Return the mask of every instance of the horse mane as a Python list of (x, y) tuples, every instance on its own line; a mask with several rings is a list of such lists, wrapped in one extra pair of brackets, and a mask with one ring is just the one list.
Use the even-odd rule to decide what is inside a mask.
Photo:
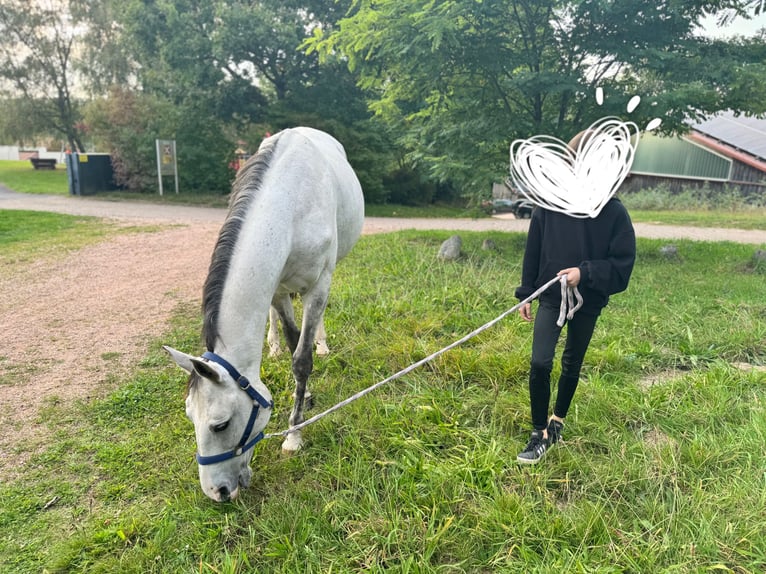
[(248, 210), (256, 193), (260, 188), (275, 152), (281, 134), (277, 134), (264, 142), (256, 154), (237, 172), (229, 202), (229, 211), (221, 230), (213, 253), (208, 273), (203, 290), (203, 339), (207, 349), (212, 351), (219, 336), (218, 320), (223, 291), (234, 250)]

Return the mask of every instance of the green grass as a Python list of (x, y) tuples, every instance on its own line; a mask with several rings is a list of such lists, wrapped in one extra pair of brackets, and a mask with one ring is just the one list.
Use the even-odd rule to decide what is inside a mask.
[(488, 217), (488, 213), (480, 209), (446, 205), (441, 204), (424, 206), (409, 206), (390, 204), (376, 205), (378, 204), (367, 204), (365, 207), (365, 215), (377, 217), (396, 217), (413, 218), (417, 217), (432, 218), (481, 218)]
[(57, 257), (104, 238), (107, 234), (115, 232), (116, 228), (95, 218), (18, 210), (0, 210), (0, 268), (7, 272), (38, 259), (46, 257)]
[[(294, 458), (284, 458), (275, 439), (256, 446), (253, 484), (235, 503), (215, 504), (202, 494), (198, 483), (192, 426), (183, 416), (184, 376), (159, 349), (162, 343), (199, 353), (199, 310), (193, 306), (180, 306), (170, 330), (114, 394), (104, 401), (72, 407), (49, 406), (38, 421), (49, 428), (49, 447), (25, 466), (22, 478), (0, 485), (0, 570), (11, 572), (303, 573), (308, 572), (762, 572), (766, 567), (763, 518), (765, 495), (766, 383), (762, 374), (734, 369), (730, 362), (766, 363), (766, 303), (763, 296), (764, 270), (751, 266), (752, 246), (678, 241), (680, 259), (670, 261), (659, 254), (660, 241), (639, 240), (639, 260), (628, 292), (614, 297), (600, 321), (567, 425), (564, 445), (556, 446), (537, 468), (519, 468), (514, 461), (529, 432), (526, 376), (532, 329), (515, 316), (429, 364), (305, 430), (306, 448)], [(462, 233), (466, 255), (459, 263), (441, 264), (434, 255), (450, 233), (404, 233), (364, 237), (338, 269), (326, 319), (332, 355), (316, 361), (312, 384), (318, 411), (444, 346), (514, 305), (524, 235)], [(275, 396), (276, 412), (268, 430), (284, 429), (290, 404), (291, 378), (288, 359), (265, 359), (261, 374)], [(501, 251), (481, 251), (481, 241), (489, 236)]]
[(56, 170), (34, 170), (31, 162), (27, 161), (0, 160), (0, 183), (12, 190), (23, 193), (65, 195), (69, 193), (66, 169), (64, 165), (58, 164)]
[(766, 229), (766, 208), (751, 208), (744, 210), (728, 210), (724, 209), (716, 210), (685, 209), (681, 210), (675, 209), (662, 210), (630, 209), (630, 215), (634, 222), (653, 223), (667, 225), (673, 225), (699, 227), (716, 227), (740, 229)]
[(762, 195), (754, 194), (747, 198), (731, 189), (715, 191), (706, 186), (699, 188), (689, 188), (673, 193), (663, 186), (619, 195), (635, 221), (671, 225), (738, 228), (745, 229), (766, 229), (766, 204)]

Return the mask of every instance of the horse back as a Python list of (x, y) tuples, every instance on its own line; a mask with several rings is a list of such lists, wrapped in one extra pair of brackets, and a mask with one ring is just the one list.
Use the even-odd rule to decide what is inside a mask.
[(308, 127), (299, 127), (279, 132), (277, 148), (263, 183), (262, 195), (252, 212), (254, 218), (277, 218), (285, 223), (283, 231), (290, 236), (290, 249), (296, 252), (304, 248), (315, 252), (320, 242), (328, 241), (333, 244), (335, 261), (339, 260), (349, 252), (361, 233), (364, 215), (364, 202), (360, 183), (347, 159), (342, 145), (329, 134)]

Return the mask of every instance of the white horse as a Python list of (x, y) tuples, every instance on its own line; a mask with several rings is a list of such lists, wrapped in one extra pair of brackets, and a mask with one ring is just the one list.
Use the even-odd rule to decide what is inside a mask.
[[(234, 183), (228, 216), (220, 232), (203, 291), (204, 339), (208, 352), (197, 358), (165, 346), (175, 362), (190, 374), (185, 409), (195, 428), (200, 480), (204, 493), (218, 502), (236, 498), (240, 486), (248, 486), (251, 476), (252, 447), (262, 438), (272, 410), (271, 394), (260, 378), (263, 340), (271, 305), (278, 313), (292, 358), (292, 368), (295, 380), (295, 402), (289, 420), (291, 427), (302, 422), (307, 380), (313, 368), (313, 344), (327, 303), (332, 275), (338, 261), (350, 251), (362, 231), (364, 212), (362, 189), (340, 143), (324, 132), (302, 127), (282, 131), (264, 141), (255, 156), (240, 170)], [(296, 452), (302, 445), (301, 431), (290, 433), (282, 445), (283, 451)], [(290, 294), (299, 293), (303, 302), (302, 326), (296, 326)]]

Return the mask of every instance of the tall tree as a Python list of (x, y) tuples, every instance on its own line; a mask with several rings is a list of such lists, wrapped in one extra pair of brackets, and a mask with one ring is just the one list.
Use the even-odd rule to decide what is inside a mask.
[(354, 79), (345, 66), (330, 65), (320, 68), (317, 54), (308, 54), (299, 48), (315, 29), (331, 30), (336, 22), (342, 18), (351, 2), (347, 0), (328, 2), (324, 0), (237, 0), (217, 3), (216, 19), (219, 24), (215, 35), (217, 56), (230, 75), (262, 85), (281, 114), (290, 109), (306, 113), (315, 112), (325, 116), (360, 119), (368, 116), (362, 93), (356, 88)]
[[(358, 0), (352, 13), (330, 34), (319, 30), (307, 46), (332, 59), (342, 53), (371, 96), (374, 111), (396, 129), (412, 160), (429, 167), (434, 177), (459, 181), (465, 190), (487, 191), (492, 181), (503, 177), (508, 167), (508, 146), (513, 139), (544, 133), (567, 138), (603, 115), (624, 115), (628, 97), (638, 93), (646, 102), (630, 117), (642, 125), (655, 114), (661, 116), (667, 129), (683, 129), (685, 119), (726, 108), (755, 112), (766, 112), (766, 97), (755, 89), (755, 78), (765, 79), (763, 41), (714, 41), (697, 34), (697, 25), (703, 16), (733, 9), (745, 13), (752, 1), (716, 0), (660, 2), (653, 0)], [(608, 98), (602, 107), (597, 106), (593, 97), (597, 85), (605, 88)]]
[(33, 103), (34, 113), (39, 114), (47, 126), (61, 134), (73, 149), (84, 149), (77, 101), (73, 93), (74, 79), (74, 57), (77, 40), (82, 31), (71, 22), (67, 1), (54, 2), (50, 1), (28, 2), (21, 0), (0, 0), (0, 76), (5, 82), (7, 92)]

